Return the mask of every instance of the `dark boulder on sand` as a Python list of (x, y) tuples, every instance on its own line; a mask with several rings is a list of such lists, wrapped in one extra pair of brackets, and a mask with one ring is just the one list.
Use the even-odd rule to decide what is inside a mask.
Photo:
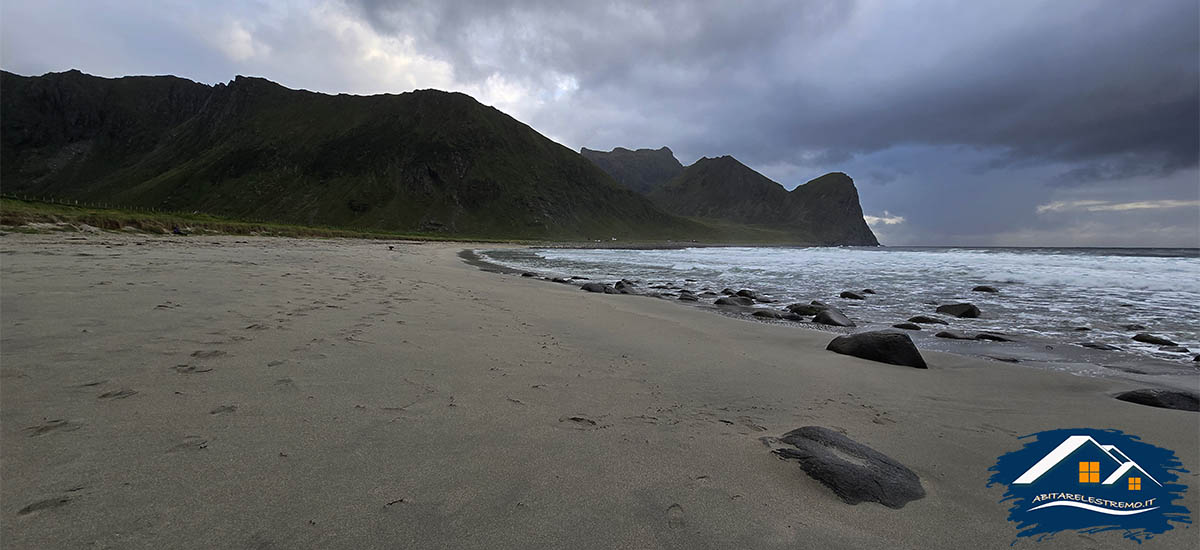
[(598, 293), (603, 293), (607, 289), (606, 285), (599, 283), (594, 282), (590, 282), (582, 285), (580, 289), (584, 291)]
[(833, 326), (850, 327), (856, 326), (854, 322), (852, 321), (841, 312), (832, 308), (826, 308), (817, 313), (812, 320), (815, 323)]
[(529, 278), (538, 276), (534, 273), (530, 272), (525, 272), (521, 274), (522, 277), (526, 277)]
[(863, 295), (854, 292), (848, 291), (843, 291), (840, 295), (841, 298), (846, 299), (861, 300), (865, 299)]
[(951, 304), (941, 305), (936, 308), (936, 312), (962, 318), (976, 318), (980, 316), (981, 312), (975, 305), (968, 303)]
[(685, 291), (681, 291), (679, 295), (678, 299), (682, 301), (698, 301), (699, 297), (693, 293)]
[(909, 502), (926, 496), (919, 478), (912, 470), (895, 460), (834, 430), (817, 426), (807, 426), (786, 433), (779, 441), (791, 446), (772, 450), (778, 457), (797, 461), (807, 474), (830, 489), (845, 502), (853, 505), (862, 502), (876, 502), (892, 508), (901, 508)]
[(717, 305), (732, 306), (751, 306), (755, 303), (752, 299), (739, 296), (727, 296), (716, 299), (715, 303)]
[(736, 295), (753, 299), (757, 299), (758, 297), (757, 293), (751, 290), (746, 289), (742, 289), (738, 291), (737, 290)]
[(904, 323), (899, 323), (892, 325), (895, 329), (896, 328), (907, 330), (921, 330), (920, 325), (913, 323), (906, 322)]
[(728, 295), (726, 296), (731, 296), (736, 294), (736, 292), (729, 288), (726, 288), (721, 291), (721, 294)]
[(810, 316), (815, 315), (828, 307), (825, 306), (819, 306), (808, 304), (795, 303), (787, 306), (787, 309), (791, 312), (799, 315)]
[(1180, 390), (1152, 389), (1148, 388), (1123, 392), (1115, 395), (1116, 399), (1123, 401), (1154, 407), (1190, 411), (1200, 411), (1200, 398), (1197, 394)]
[(757, 309), (752, 312), (752, 316), (759, 318), (768, 319), (780, 319), (784, 316), (777, 311), (764, 309)]
[(888, 331), (871, 331), (836, 337), (830, 342), (826, 349), (837, 353), (885, 363), (924, 369), (928, 366), (909, 336), (901, 333)]
[(997, 293), (1000, 291), (994, 287), (986, 285), (979, 285), (972, 288), (972, 291), (978, 292)]
[(1146, 343), (1163, 346), (1174, 346), (1176, 343), (1168, 339), (1147, 333), (1139, 333), (1131, 338), (1136, 341)]
[(912, 323), (929, 324), (936, 324), (949, 325), (946, 321), (938, 318), (922, 315), (918, 315), (908, 319), (908, 322)]
[(947, 330), (936, 333), (935, 337), (948, 339), (965, 340), (974, 340), (975, 338), (970, 335), (963, 332), (950, 330)]

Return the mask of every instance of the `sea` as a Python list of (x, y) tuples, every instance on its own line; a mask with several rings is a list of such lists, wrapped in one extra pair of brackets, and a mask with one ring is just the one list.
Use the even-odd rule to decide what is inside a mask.
[[(1200, 350), (1200, 249), (1154, 248), (974, 248), (952, 247), (693, 247), (668, 249), (548, 248), (476, 250), (483, 260), (517, 270), (534, 272), (547, 277), (584, 277), (598, 281), (637, 280), (642, 291), (653, 292), (652, 285), (712, 291), (750, 289), (777, 301), (757, 307), (781, 308), (791, 303), (819, 300), (843, 310), (863, 330), (884, 329), (918, 314), (934, 316), (938, 304), (970, 302), (982, 309), (980, 318), (961, 319), (942, 316), (950, 326), (926, 325), (922, 331), (906, 331), (921, 348), (982, 356), (1013, 362), (1031, 362), (1044, 367), (1100, 376), (1106, 368), (1141, 374), (1200, 373), (1200, 362), (1192, 360)], [(973, 333), (987, 331), (1011, 336), (1017, 342), (953, 341), (932, 336), (945, 328)], [(1189, 348), (1189, 352), (1167, 351), (1161, 346), (1131, 340), (1139, 332), (1147, 332)], [(858, 291), (875, 290), (863, 300), (839, 299), (841, 291)], [(979, 284), (998, 288), (998, 294), (972, 291)], [(1108, 344), (1116, 350), (1083, 348), (1082, 343)], [(715, 297), (707, 297), (699, 305), (711, 304)]]

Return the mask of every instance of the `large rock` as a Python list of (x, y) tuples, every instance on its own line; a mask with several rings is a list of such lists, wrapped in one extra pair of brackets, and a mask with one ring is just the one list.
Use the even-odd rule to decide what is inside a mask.
[(1176, 343), (1168, 339), (1147, 333), (1137, 333), (1132, 339), (1140, 342), (1163, 346), (1174, 346)]
[(1118, 400), (1155, 407), (1191, 411), (1200, 411), (1200, 398), (1197, 394), (1180, 390), (1152, 389), (1139, 389), (1120, 393), (1115, 396)]
[(782, 319), (783, 315), (777, 311), (765, 309), (757, 309), (752, 312), (752, 316), (759, 318), (770, 319)]
[(850, 291), (844, 291), (840, 293), (840, 297), (844, 299), (863, 300), (864, 296), (860, 294)]
[(836, 337), (830, 342), (826, 349), (837, 353), (880, 362), (917, 368), (927, 368), (925, 361), (908, 335), (887, 331), (871, 331)]
[(972, 291), (978, 292), (997, 293), (1000, 291), (994, 287), (986, 285), (980, 285), (973, 288), (972, 287)]
[(582, 285), (580, 289), (585, 291), (597, 293), (604, 293), (606, 289), (606, 285), (599, 283), (594, 282), (590, 282)]
[(841, 312), (832, 308), (827, 308), (818, 312), (812, 320), (815, 323), (829, 325), (833, 326), (850, 327), (856, 326), (854, 322), (852, 321)]
[(901, 508), (910, 501), (923, 498), (925, 494), (919, 478), (913, 471), (891, 458), (828, 428), (816, 426), (807, 426), (788, 432), (779, 441), (791, 446), (772, 450), (777, 456), (798, 461), (802, 469), (811, 477), (829, 488), (846, 503), (876, 502), (892, 508)]
[(736, 306), (751, 306), (755, 303), (752, 299), (734, 295), (736, 296), (727, 296), (719, 298), (715, 301), (715, 305)]
[(908, 319), (908, 322), (914, 323), (927, 324), (936, 324), (949, 325), (946, 321), (941, 319), (924, 315), (918, 315)]
[(936, 312), (962, 318), (975, 318), (980, 316), (980, 312), (979, 308), (972, 304), (968, 303), (951, 304), (941, 305), (936, 308)]

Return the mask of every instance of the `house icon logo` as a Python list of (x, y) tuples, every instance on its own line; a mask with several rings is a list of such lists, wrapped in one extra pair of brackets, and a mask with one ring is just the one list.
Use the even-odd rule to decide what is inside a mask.
[(1154, 446), (1116, 430), (1073, 429), (1048, 431), (1026, 436), (1024, 448), (1000, 457), (994, 467), (988, 485), (1005, 485), (1007, 490), (1002, 501), (1010, 504), (1009, 519), (1017, 524), (1018, 537), (1034, 536), (1041, 541), (1065, 529), (1084, 532), (1121, 531), (1126, 538), (1142, 541), (1171, 530), (1178, 524), (1191, 524), (1190, 513), (1181, 503), (1187, 487), (1179, 482), (1181, 473), (1187, 473), (1172, 451)]

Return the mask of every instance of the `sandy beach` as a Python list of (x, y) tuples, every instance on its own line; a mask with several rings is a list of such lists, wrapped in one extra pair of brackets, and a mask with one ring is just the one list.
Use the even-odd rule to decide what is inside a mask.
[[(1186, 507), (1200, 514), (1200, 414), (1117, 402), (1110, 394), (1146, 385), (1128, 380), (1088, 378), (947, 354), (925, 353), (928, 371), (872, 362), (824, 351), (831, 333), (736, 319), (645, 297), (585, 293), (572, 286), (483, 271), (458, 257), (469, 244), (190, 236), (8, 234), (0, 237), (0, 521), (0, 542), (8, 548), (1003, 548), (1017, 537), (999, 488), (985, 486), (996, 457), (1021, 447), (1020, 435), (1056, 428), (1116, 428), (1175, 452), (1188, 470)], [(918, 474), (926, 496), (897, 510), (873, 503), (848, 505), (790, 461), (777, 459), (763, 439), (811, 425), (830, 427), (901, 462)], [(1097, 548), (1138, 546), (1114, 531), (1084, 535), (1066, 532), (1045, 544), (1022, 538), (1014, 547)], [(1200, 537), (1196, 527), (1179, 526), (1142, 544), (1141, 548), (1194, 548)]]

